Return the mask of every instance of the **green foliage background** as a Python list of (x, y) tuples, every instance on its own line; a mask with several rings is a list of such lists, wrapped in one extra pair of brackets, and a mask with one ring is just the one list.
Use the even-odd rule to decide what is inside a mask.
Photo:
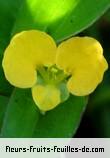
[[(3, 55), (5, 49), (9, 43), (12, 36), (18, 32), (23, 31), (21, 30), (37, 29), (45, 31), (53, 37), (57, 43), (79, 33), (82, 35), (88, 35), (94, 37), (103, 43), (103, 45), (105, 52), (109, 52), (110, 48), (107, 47), (106, 43), (104, 43), (101, 36), (101, 32), (99, 28), (99, 21), (93, 25), (92, 24), (97, 20), (109, 9), (110, 5), (110, 0), (94, 0), (90, 1), (86, 0), (37, 0), (8, 0), (6, 1), (0, 0), (0, 121), (1, 137), (66, 137), (71, 137), (75, 134), (81, 120), (84, 111), (88, 102), (87, 114), (96, 121), (96, 111), (102, 108), (106, 109), (104, 105), (106, 102), (110, 103), (110, 96), (109, 73), (108, 71), (103, 82), (97, 89), (90, 97), (79, 97), (71, 96), (67, 101), (63, 103), (53, 110), (48, 112), (44, 115), (41, 114), (34, 103), (32, 99), (31, 93), (29, 89), (24, 90), (12, 87), (6, 80), (1, 66)], [(104, 129), (105, 136), (110, 136), (110, 127), (108, 119), (110, 123), (110, 109), (106, 103), (107, 109), (103, 115), (100, 120), (101, 125), (100, 129)], [(105, 16), (107, 22), (110, 23), (110, 16), (108, 12)], [(109, 62), (109, 53), (105, 53), (106, 57)]]

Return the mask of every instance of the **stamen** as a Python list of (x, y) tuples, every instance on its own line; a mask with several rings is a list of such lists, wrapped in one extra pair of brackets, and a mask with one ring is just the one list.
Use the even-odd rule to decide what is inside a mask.
[(61, 70), (59, 70), (54, 64), (53, 66), (46, 68), (48, 67), (39, 67), (38, 71), (40, 75), (46, 83), (51, 84), (58, 84), (63, 81), (67, 79), (67, 78), (70, 76), (66, 74)]

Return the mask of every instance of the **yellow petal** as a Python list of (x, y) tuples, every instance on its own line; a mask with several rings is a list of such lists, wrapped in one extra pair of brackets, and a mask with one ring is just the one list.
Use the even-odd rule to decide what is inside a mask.
[(21, 54), (18, 52), (20, 52), (19, 50), (21, 49), (16, 50), (16, 45), (15, 48), (13, 43), (13, 45), (11, 44), (6, 50), (4, 56), (3, 61), (2, 63), (5, 75), (7, 80), (13, 85), (20, 88), (29, 88), (31, 87), (36, 83), (37, 77), (36, 71), (34, 67), (31, 63), (26, 60), (25, 59), (27, 58), (22, 58)]
[(86, 95), (91, 93), (102, 80), (104, 72), (108, 67), (108, 65), (104, 57), (103, 56), (103, 50), (99, 42), (96, 40), (92, 38), (88, 37), (74, 37), (64, 42), (58, 47), (56, 63), (59, 68), (64, 70), (64, 71), (72, 76), (68, 82), (67, 86), (69, 91), (73, 94), (80, 96)]
[(44, 111), (48, 111), (56, 107), (60, 102), (60, 92), (55, 86), (51, 85), (47, 85), (43, 86), (41, 85), (37, 85), (33, 87), (32, 90), (32, 95), (34, 100), (36, 104), (39, 108), (40, 110)]
[(77, 70), (76, 74), (75, 72), (74, 74), (69, 80), (67, 83), (67, 87), (69, 91), (70, 92), (75, 95), (80, 96), (84, 96), (89, 94), (93, 92), (99, 83), (102, 81), (103, 77), (103, 73), (99, 73), (94, 70), (90, 70), (80, 69), (81, 70)]
[(36, 67), (43, 64), (46, 65), (50, 65), (55, 63), (56, 47), (55, 43), (51, 37), (45, 33), (40, 31), (35, 30), (32, 30), (28, 31), (24, 31), (20, 33), (19, 33), (13, 37), (9, 45), (4, 54), (3, 63), (3, 67), (5, 74), (6, 77), (9, 82), (15, 86), (22, 88), (28, 88), (33, 86), (36, 82)]

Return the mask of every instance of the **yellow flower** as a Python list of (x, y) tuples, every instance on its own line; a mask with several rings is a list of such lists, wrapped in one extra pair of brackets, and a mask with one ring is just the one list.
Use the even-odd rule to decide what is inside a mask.
[(57, 50), (56, 64), (59, 69), (62, 69), (71, 76), (68, 82), (67, 83), (68, 90), (73, 94), (78, 96), (82, 96), (87, 95), (94, 91), (98, 84), (102, 81), (105, 70), (107, 70), (108, 66), (108, 65), (104, 57), (103, 56), (103, 50), (99, 42), (93, 38), (87, 37), (74, 37), (60, 44)]
[[(68, 95), (68, 91), (73, 94), (78, 96), (82, 96), (90, 94), (97, 86), (102, 80), (104, 73), (108, 66), (106, 61), (103, 55), (103, 50), (99, 42), (92, 38), (88, 37), (74, 37), (62, 43), (57, 47), (52, 37), (45, 33), (40, 31), (34, 30), (24, 31), (14, 36), (11, 41), (4, 54), (3, 63), (2, 63), (5, 75), (8, 81), (13, 85), (20, 88), (32, 88), (32, 95), (35, 102), (39, 108), (43, 111), (47, 111), (55, 108), (58, 104), (66, 99)], [(66, 92), (64, 96), (64, 91)], [(66, 86), (63, 85), (68, 85)]]

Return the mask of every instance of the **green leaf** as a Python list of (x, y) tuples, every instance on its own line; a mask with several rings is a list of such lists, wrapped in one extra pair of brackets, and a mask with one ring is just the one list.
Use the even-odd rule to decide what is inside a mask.
[(2, 128), (1, 137), (44, 137), (51, 138), (49, 137), (58, 138), (56, 137), (62, 138), (71, 137), (75, 134), (76, 130), (77, 129), (82, 115), (85, 109), (87, 102), (87, 98), (83, 97), (77, 97), (71, 96), (68, 101), (67, 101), (63, 103), (53, 110), (48, 112), (44, 115), (40, 114), (39, 111), (33, 101), (30, 92), (30, 90), (26, 90), (16, 89), (13, 94), (10, 100), (5, 116), (4, 123)]
[(14, 24), (15, 18), (16, 20), (16, 15), (18, 11), (22, 1), (20, 0), (15, 0), (17, 1), (11, 0), (6, 0), (8, 1), (0, 0), (0, 42), (1, 40), (4, 44), (10, 37), (10, 33)]
[(3, 54), (4, 50), (9, 42), (10, 37), (10, 33), (13, 27), (16, 17), (16, 15), (18, 11), (21, 4), (22, 0), (5, 0), (7, 1), (3, 0), (0, 0), (0, 93), (2, 93), (2, 95), (8, 95), (12, 92), (12, 88), (6, 80), (3, 73), (2, 66), (2, 62)]
[(56, 41), (60, 41), (78, 33), (79, 32), (83, 30), (89, 26), (99, 18), (110, 6), (110, 0), (91, 0), (93, 1), (85, 0), (43, 0), (43, 3), (42, 0), (26, 0), (23, 5), (21, 9), (21, 11), (19, 15), (14, 29), (14, 33), (23, 30), (33, 29), (37, 29), (44, 30), (53, 36)]
[[(39, 113), (32, 99), (30, 92), (27, 90), (23, 90), (15, 89), (15, 90), (10, 100), (7, 111), (5, 117), (1, 135), (3, 136), (1, 137), (70, 137), (74, 135), (78, 127), (82, 114), (86, 106), (87, 100), (85, 97), (77, 97), (71, 96), (68, 101), (67, 101), (63, 103), (53, 110), (49, 112), (48, 112), (44, 115), (39, 114)], [(70, 19), (70, 14), (71, 12), (73, 16), (74, 15), (73, 8), (74, 4), (78, 2), (76, 1), (71, 0), (67, 1), (59, 0), (48, 1), (44, 0), (43, 3), (39, 0), (35, 1), (36, 0), (26, 0), (22, 7), (14, 28), (12, 32), (12, 35), (19, 31), (31, 29), (39, 29), (45, 31), (50, 32), (51, 35), (58, 41), (64, 38), (73, 34), (79, 30), (74, 30), (73, 24), (69, 29), (73, 32), (67, 32), (70, 30), (63, 28), (69, 26), (68, 19), (69, 17)], [(66, 11), (68, 12), (63, 16), (59, 18), (59, 10), (65, 10), (66, 5), (64, 6), (62, 5), (66, 3), (70, 2), (68, 6), (70, 12)], [(55, 32), (59, 29), (56, 27), (60, 27), (61, 31)], [(80, 1), (77, 5), (77, 6), (81, 7)], [(48, 20), (52, 15), (52, 21)], [(56, 16), (57, 15), (58, 15), (57, 19), (53, 20)], [(75, 18), (76, 24), (78, 16), (77, 18)], [(78, 7), (74, 7), (75, 10)], [(72, 13), (70, 10), (72, 7)], [(87, 1), (84, 2), (88, 3)], [(61, 21), (63, 20), (64, 22)]]
[(1, 133), (1, 137), (32, 137), (34, 131), (33, 131), (36, 125), (37, 119), (38, 121), (39, 111), (38, 112), (37, 108), (33, 101), (31, 95), (31, 91), (29, 90), (18, 89), (14, 90), (13, 94), (9, 102), (7, 110), (5, 116), (4, 122)]
[(36, 130), (35, 131), (33, 137), (44, 138), (42, 137), (51, 138), (67, 138), (72, 137), (75, 133), (77, 129), (82, 115), (85, 109), (87, 102), (87, 98), (83, 97), (77, 97), (71, 96), (68, 101), (67, 101), (63, 103), (53, 110), (46, 113), (44, 116), (40, 115), (39, 120), (36, 126)]
[(4, 116), (6, 108), (7, 108), (7, 104), (9, 99), (8, 97), (2, 96), (0, 94), (0, 131), (1, 129), (1, 128), (3, 121)]

